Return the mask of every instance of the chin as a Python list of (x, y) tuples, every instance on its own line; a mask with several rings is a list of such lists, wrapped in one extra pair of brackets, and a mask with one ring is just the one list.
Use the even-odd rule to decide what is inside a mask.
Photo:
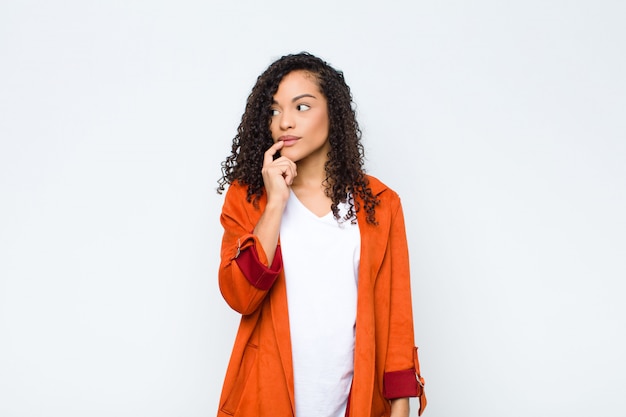
[(287, 158), (293, 162), (297, 162), (301, 159), (299, 155), (297, 153), (293, 153), (288, 151), (281, 150), (281, 156), (283, 156)]

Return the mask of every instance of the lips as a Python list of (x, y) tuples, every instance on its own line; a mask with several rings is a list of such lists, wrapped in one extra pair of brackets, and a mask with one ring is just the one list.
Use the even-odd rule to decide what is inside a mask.
[(284, 147), (288, 147), (293, 145), (301, 138), (299, 137), (289, 135), (285, 135), (280, 137), (279, 136), (278, 140), (283, 142), (284, 143)]

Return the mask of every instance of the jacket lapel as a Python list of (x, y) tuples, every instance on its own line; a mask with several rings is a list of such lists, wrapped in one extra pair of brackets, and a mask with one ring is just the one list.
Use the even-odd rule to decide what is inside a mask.
[[(288, 309), (285, 278), (283, 270), (269, 292), (272, 323), (275, 333), (279, 354), (289, 393), (288, 392), (291, 403), (292, 415), (295, 415), (295, 407), (294, 386), (291, 343), (290, 328), (288, 316)], [(256, 218), (252, 219), (252, 224), (256, 224), (264, 210), (267, 203), (266, 198), (266, 194), (264, 194), (259, 201), (259, 206), (260, 210), (255, 211)]]
[(284, 272), (281, 272), (270, 293), (270, 301), (272, 320), (281, 361), (288, 387), (292, 410), (293, 415), (295, 415), (295, 407), (294, 386), (292, 358), (291, 341), (288, 314), (288, 305)]
[[(363, 208), (363, 202), (359, 201), (361, 209), (357, 214), (357, 218), (361, 235), (361, 250), (359, 276), (359, 287), (362, 279), (370, 279), (375, 281), (384, 258), (388, 241), (387, 237), (389, 234), (391, 213), (389, 213), (389, 208), (382, 205), (376, 206), (376, 215), (377, 225), (368, 223)], [(368, 177), (370, 181), (370, 186), (374, 195), (378, 196), (387, 189), (382, 183), (373, 177)]]
[[(376, 206), (376, 217), (377, 225), (368, 223), (363, 208), (363, 202), (359, 201), (361, 209), (357, 214), (357, 218), (361, 235), (361, 245), (358, 287), (357, 314), (354, 366), (354, 374), (351, 404), (372, 404), (373, 391), (375, 376), (375, 318), (374, 313), (375, 307), (374, 286), (385, 255), (390, 225), (390, 214), (388, 208), (383, 205)], [(374, 195), (380, 195), (386, 188), (382, 183), (373, 177), (369, 177), (371, 189)], [(356, 410), (350, 413), (356, 416)]]

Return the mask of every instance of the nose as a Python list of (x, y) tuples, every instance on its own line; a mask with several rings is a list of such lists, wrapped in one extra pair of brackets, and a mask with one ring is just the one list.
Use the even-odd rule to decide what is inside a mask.
[(294, 127), (295, 124), (292, 113), (289, 111), (283, 111), (280, 115), (279, 125), (282, 130), (287, 130)]

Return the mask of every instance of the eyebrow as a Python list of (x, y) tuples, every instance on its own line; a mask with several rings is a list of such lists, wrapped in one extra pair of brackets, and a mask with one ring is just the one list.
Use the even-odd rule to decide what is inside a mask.
[(306, 93), (301, 95), (300, 95), (293, 98), (292, 101), (293, 102), (295, 102), (303, 98), (308, 97), (315, 99), (317, 99), (314, 95)]
[[(313, 95), (308, 93), (304, 93), (306, 94), (302, 94), (295, 97), (291, 100), (292, 103), (297, 101), (303, 98), (308, 97), (315, 99), (317, 99), (318, 98)], [(271, 101), (275, 104), (279, 103), (274, 99)]]

